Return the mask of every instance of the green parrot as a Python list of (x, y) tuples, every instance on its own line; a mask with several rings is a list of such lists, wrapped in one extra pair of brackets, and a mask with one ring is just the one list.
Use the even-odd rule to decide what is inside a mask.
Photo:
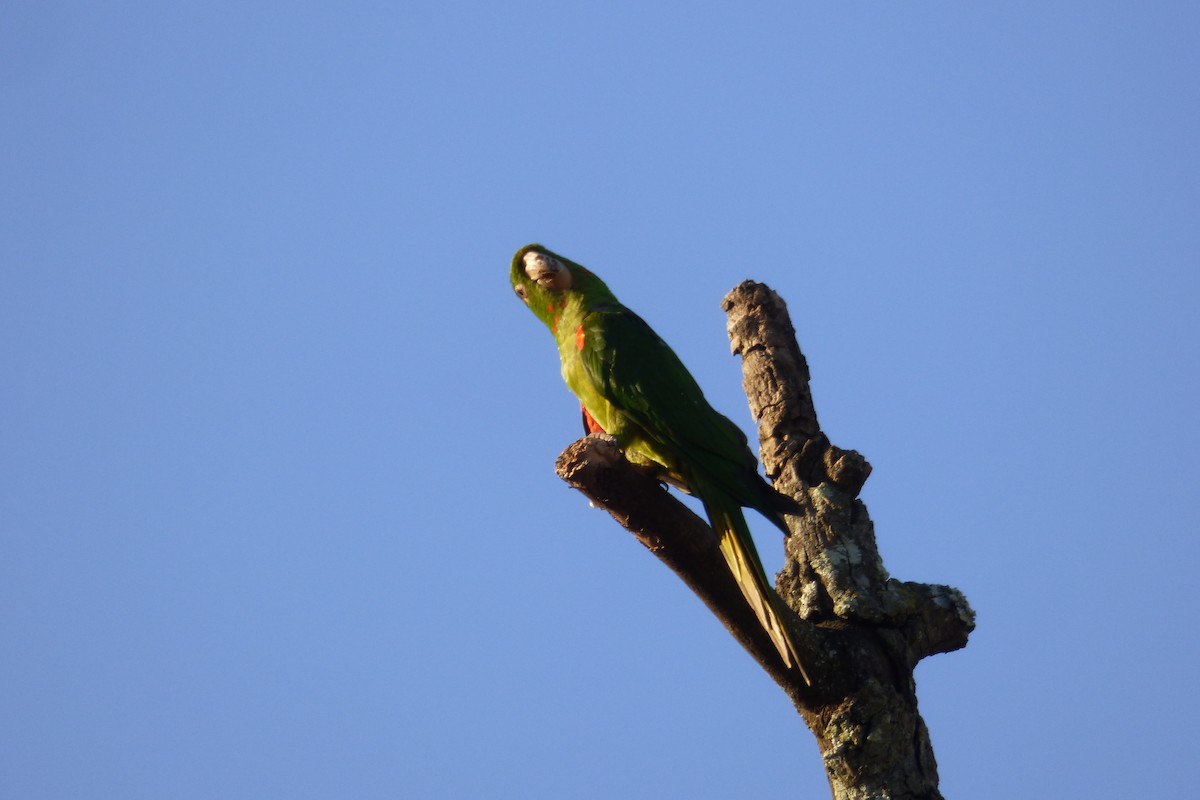
[(631, 462), (653, 468), (659, 477), (699, 498), (719, 539), (720, 549), (740, 589), (779, 652), (785, 667), (796, 667), (808, 683), (796, 646), (779, 612), (782, 603), (769, 584), (741, 508), (752, 507), (788, 534), (782, 513), (798, 511), (795, 502), (775, 491), (758, 473), (757, 462), (741, 429), (710, 406), (701, 390), (675, 353), (641, 318), (620, 303), (602, 280), (585, 268), (535, 243), (518, 249), (512, 260), (510, 280), (517, 295), (555, 336), (566, 384), (580, 401), (586, 431), (611, 435)]

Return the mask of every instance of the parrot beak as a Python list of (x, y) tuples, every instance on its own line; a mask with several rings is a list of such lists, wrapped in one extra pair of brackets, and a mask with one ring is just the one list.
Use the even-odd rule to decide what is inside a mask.
[(557, 292), (565, 291), (571, 288), (572, 282), (572, 276), (570, 270), (558, 260), (546, 254), (530, 251), (523, 256), (524, 268), (527, 275), (542, 288)]

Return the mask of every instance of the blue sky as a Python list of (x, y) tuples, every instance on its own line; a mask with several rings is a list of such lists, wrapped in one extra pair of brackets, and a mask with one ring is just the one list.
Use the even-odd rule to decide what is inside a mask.
[[(535, 240), (593, 268), (682, 355), (716, 407), (751, 429), (718, 301), (744, 277), (768, 282), (787, 299), (811, 367), (818, 413), (834, 443), (863, 452), (876, 469), (863, 494), (893, 576), (960, 586), (979, 614), (968, 648), (923, 662), (916, 676), (947, 796), (966, 798), (1183, 796), (1189, 791), (1199, 649), (1192, 625), (1200, 520), (1195, 499), (1200, 300), (1200, 12), (1186, 3), (823, 4), (605, 3), (78, 4), (16, 1), (0, 14), (0, 341), (0, 638), (0, 796), (19, 798), (723, 797), (827, 792), (814, 740), (781, 694), (668, 571), (552, 474), (553, 459), (580, 431), (549, 337), (507, 287), (510, 253)], [(774, 529), (753, 520), (770, 569), (783, 558)]]

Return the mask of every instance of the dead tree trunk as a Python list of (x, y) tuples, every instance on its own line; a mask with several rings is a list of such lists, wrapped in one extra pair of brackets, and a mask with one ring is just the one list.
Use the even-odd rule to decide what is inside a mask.
[(785, 540), (786, 564), (777, 577), (777, 590), (796, 615), (788, 621), (796, 633), (813, 686), (806, 686), (795, 670), (787, 670), (729, 574), (710, 527), (645, 473), (628, 463), (612, 443), (591, 435), (574, 443), (557, 459), (557, 474), (606, 510), (686, 582), (785, 692), (818, 740), (834, 800), (939, 799), (936, 764), (926, 728), (918, 712), (913, 670), (920, 658), (965, 647), (975, 617), (964, 596), (952, 587), (896, 581), (884, 569), (866, 507), (857, 497), (871, 469), (861, 454), (833, 446), (819, 428), (809, 386), (809, 373), (783, 300), (766, 286), (747, 281), (735, 288), (723, 301), (734, 353), (742, 356), (744, 387), (759, 431), (761, 461), (776, 488), (799, 501), (804, 513), (788, 518), (791, 535)]

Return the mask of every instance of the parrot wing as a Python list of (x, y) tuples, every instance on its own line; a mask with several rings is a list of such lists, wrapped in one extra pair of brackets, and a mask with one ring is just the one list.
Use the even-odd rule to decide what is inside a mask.
[(679, 470), (684, 481), (699, 480), (716, 485), (745, 505), (758, 506), (762, 500), (744, 487), (746, 474), (757, 476), (755, 459), (740, 428), (710, 406), (698, 385), (672, 349), (639, 316), (622, 306), (594, 309), (583, 321), (577, 341), (585, 374), (600, 394), (648, 437), (672, 470)]

